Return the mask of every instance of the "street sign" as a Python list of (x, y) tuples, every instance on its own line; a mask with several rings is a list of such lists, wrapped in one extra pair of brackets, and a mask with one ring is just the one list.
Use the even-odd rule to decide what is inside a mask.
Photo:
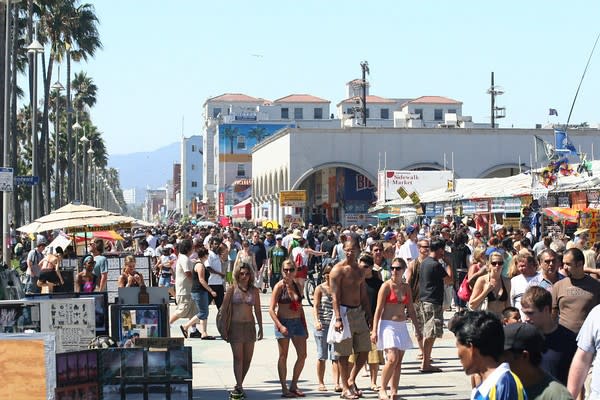
[(39, 184), (39, 176), (16, 176), (14, 181), (15, 181), (16, 186), (17, 185), (31, 186)]
[(10, 192), (13, 191), (13, 169), (11, 168), (4, 167), (0, 168), (0, 191), (6, 191)]
[(280, 197), (280, 206), (285, 207), (305, 207), (307, 199), (307, 194), (305, 190), (295, 190), (293, 191), (282, 191), (279, 193)]

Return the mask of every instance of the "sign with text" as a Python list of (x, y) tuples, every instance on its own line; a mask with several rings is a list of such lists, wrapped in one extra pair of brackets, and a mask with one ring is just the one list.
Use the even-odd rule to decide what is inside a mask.
[(285, 207), (305, 207), (307, 199), (307, 194), (305, 190), (295, 190), (293, 191), (281, 191), (279, 194), (280, 206)]
[(378, 203), (399, 199), (406, 197), (404, 193), (408, 194), (415, 193), (420, 196), (425, 192), (441, 188), (447, 188), (448, 181), (453, 179), (452, 171), (414, 171), (392, 170), (381, 170), (378, 175)]
[(15, 179), (15, 184), (18, 185), (30, 186), (37, 185), (39, 182), (39, 176), (16, 176)]
[(13, 191), (13, 168), (9, 168), (4, 167), (0, 168), (0, 191), (9, 191), (9, 192)]

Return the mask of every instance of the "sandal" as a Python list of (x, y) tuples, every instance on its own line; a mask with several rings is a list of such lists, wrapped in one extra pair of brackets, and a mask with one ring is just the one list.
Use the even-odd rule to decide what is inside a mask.
[(339, 393), (343, 392), (343, 388), (341, 386), (337, 385), (336, 385), (334, 389), (334, 392)]
[(349, 399), (354, 400), (359, 399), (359, 396), (351, 391), (350, 392), (346, 392), (341, 394), (340, 397), (342, 399)]
[(320, 384), (318, 387), (318, 391), (322, 392), (326, 392), (327, 391), (327, 387), (323, 384)]
[(289, 391), (285, 392), (284, 391), (281, 395), (281, 398), (295, 398), (297, 397), (293, 392)]
[(187, 329), (185, 329), (183, 325), (180, 325), (180, 328), (185, 339), (186, 338), (187, 340), (188, 336), (188, 332)]
[(289, 392), (293, 393), (296, 397), (305, 397), (305, 394), (297, 388), (293, 389), (289, 389)]
[(373, 391), (379, 391), (380, 387), (375, 384), (374, 384), (370, 386), (370, 390)]
[(359, 397), (357, 398), (362, 398), (363, 396), (363, 392), (357, 387), (356, 383), (354, 383), (350, 390), (355, 394)]

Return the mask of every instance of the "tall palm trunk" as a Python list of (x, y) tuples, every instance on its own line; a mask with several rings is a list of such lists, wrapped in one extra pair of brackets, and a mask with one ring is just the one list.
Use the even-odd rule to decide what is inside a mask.
[(73, 153), (72, 126), (72, 115), (71, 92), (71, 82), (70, 78), (71, 74), (71, 60), (70, 51), (67, 51), (66, 57), (67, 63), (67, 71), (66, 94), (67, 128), (67, 167), (68, 189), (68, 194), (67, 199), (70, 203), (74, 198), (74, 194), (75, 182), (73, 178), (73, 171), (72, 167)]
[[(51, 208), (50, 172), (52, 167), (50, 163), (49, 125), (49, 110), (50, 88), (50, 84), (52, 76), (54, 56), (49, 56), (47, 72), (45, 69), (45, 54), (42, 53), (42, 72), (44, 88), (44, 104), (42, 122), (42, 135), (41, 142), (44, 148), (42, 153), (43, 155), (43, 167), (41, 170), (40, 180), (43, 181), (43, 188), (46, 196), (39, 199), (44, 199), (42, 203), (42, 216), (50, 212)], [(42, 190), (42, 185), (40, 185), (40, 194)]]
[[(11, 165), (15, 174), (18, 172), (17, 153), (17, 95), (17, 76), (16, 55), (18, 50), (17, 33), (18, 11), (15, 10), (13, 17), (13, 30), (12, 55), (13, 53), (11, 68), (11, 111), (10, 116), (11, 120), (10, 127), (11, 125), (10, 137), (11, 141), (10, 146), (10, 151)], [(23, 203), (18, 201), (18, 192), (17, 188), (14, 188), (12, 195), (11, 209), (13, 210), (13, 220), (16, 226), (20, 226), (25, 223), (21, 219), (21, 210), (20, 205)]]

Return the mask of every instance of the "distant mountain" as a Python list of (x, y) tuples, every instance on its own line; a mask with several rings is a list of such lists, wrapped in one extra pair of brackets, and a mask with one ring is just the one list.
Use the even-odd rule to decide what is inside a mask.
[(173, 171), (173, 163), (180, 163), (180, 143), (176, 142), (166, 146), (150, 152), (141, 152), (126, 154), (110, 155), (108, 165), (119, 170), (120, 184), (122, 189), (138, 188), (145, 189), (149, 187), (153, 189), (165, 186), (168, 180), (172, 179)]

